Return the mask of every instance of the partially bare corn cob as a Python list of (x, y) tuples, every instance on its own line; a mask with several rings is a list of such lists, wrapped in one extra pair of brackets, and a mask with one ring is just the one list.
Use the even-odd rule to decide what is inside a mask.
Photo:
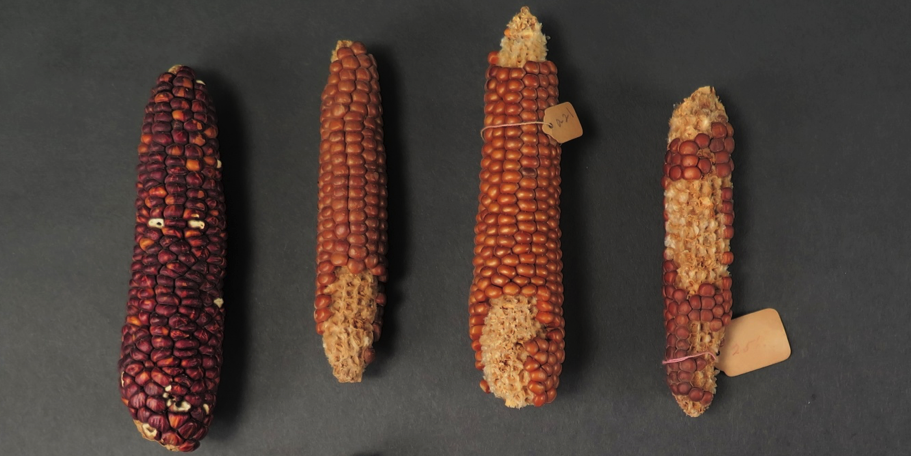
[(664, 317), (667, 336), (665, 360), (668, 384), (676, 400), (686, 414), (693, 417), (700, 416), (711, 403), (716, 391), (715, 357), (719, 352), (726, 326), (731, 320), (732, 280), (727, 269), (734, 259), (729, 244), (733, 235), (732, 170), (731, 154), (734, 149), (733, 131), (723, 106), (711, 87), (702, 87), (677, 106), (671, 119), (663, 178), (666, 233), (663, 270), (665, 308)]
[(383, 144), (382, 108), (375, 60), (362, 43), (340, 40), (332, 54), (328, 81), (322, 94), (321, 120), (317, 270), (315, 313), (318, 333), (322, 335), (326, 355), (339, 382), (360, 382), (365, 368), (376, 356), (372, 345), (380, 337), (383, 309), (386, 302), (383, 287), (386, 281), (387, 205), (385, 152)]
[(215, 405), (222, 361), (223, 315), (222, 283), (225, 273), (225, 208), (222, 187), (215, 111), (203, 82), (196, 79), (193, 70), (184, 66), (175, 66), (159, 77), (146, 108), (139, 150), (137, 210), (134, 251), (126, 322), (123, 327), (120, 366), (121, 395), (140, 433), (174, 451), (193, 451), (208, 431)]
[[(541, 24), (524, 6), (508, 25), (499, 51), (490, 52), (487, 76), (479, 204), (475, 231), (474, 276), (470, 291), (470, 335), (476, 355), (476, 367), (484, 372), (481, 388), (503, 399), (507, 406), (518, 408), (531, 404), (538, 406), (554, 401), (564, 358), (564, 337), (562, 269), (559, 220), (560, 174), (560, 145), (541, 130), (545, 108), (557, 104), (558, 91), (557, 68), (546, 59), (546, 39), (541, 32)], [(529, 121), (526, 125), (504, 126)]]

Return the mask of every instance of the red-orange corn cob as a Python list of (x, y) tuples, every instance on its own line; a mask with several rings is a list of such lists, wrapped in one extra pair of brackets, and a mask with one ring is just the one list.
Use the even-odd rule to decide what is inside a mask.
[(716, 391), (715, 357), (719, 352), (726, 325), (731, 321), (732, 281), (727, 269), (734, 259), (729, 244), (733, 235), (732, 170), (731, 154), (734, 149), (733, 130), (723, 107), (712, 87), (702, 87), (676, 108), (671, 119), (663, 178), (666, 233), (663, 270), (664, 319), (667, 336), (665, 359), (668, 384), (677, 402), (688, 416), (700, 416), (711, 403)]
[[(546, 39), (536, 18), (524, 6), (509, 24), (499, 52), (490, 52), (487, 76), (479, 204), (475, 231), (474, 276), (470, 292), (470, 336), (476, 355), (476, 367), (485, 373), (480, 387), (503, 399), (508, 407), (539, 406), (554, 400), (564, 358), (563, 297), (559, 218), (560, 176), (560, 145), (536, 123), (543, 120), (545, 109), (557, 103), (558, 85), (556, 65), (546, 60)], [(518, 127), (503, 125), (532, 122)]]
[(320, 119), (321, 123), (317, 268), (316, 294), (314, 318), (317, 324), (317, 332), (323, 336), (324, 349), (335, 376), (341, 382), (360, 382), (365, 368), (374, 358), (373, 344), (380, 336), (385, 295), (382, 285), (386, 282), (387, 202), (386, 177), (380, 92), (375, 60), (360, 42), (340, 41), (332, 54), (329, 77), (323, 92)]

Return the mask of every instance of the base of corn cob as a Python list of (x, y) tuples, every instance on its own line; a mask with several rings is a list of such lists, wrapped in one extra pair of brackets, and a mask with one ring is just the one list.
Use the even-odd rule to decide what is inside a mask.
[(375, 60), (362, 43), (343, 40), (338, 42), (331, 56), (330, 73), (322, 97), (320, 120), (321, 125), (317, 267), (317, 284), (314, 316), (319, 334), (323, 336), (324, 350), (336, 378), (341, 382), (360, 382), (365, 368), (375, 357), (372, 345), (380, 336), (385, 295), (383, 288), (386, 278), (386, 181), (382, 121), (382, 108)]
[(533, 124), (543, 119), (543, 110), (557, 103), (556, 66), (546, 60), (546, 40), (536, 19), (525, 6), (508, 24), (499, 52), (490, 52), (486, 104), (486, 127), (524, 122), (521, 126), (505, 126), (485, 131), (475, 255), (475, 274), (470, 297), (472, 347), (476, 352), (476, 367), (483, 370), (482, 388), (500, 398), (510, 407), (540, 406), (555, 399), (564, 353), (562, 307), (562, 266), (559, 244), (559, 144), (541, 132), (541, 126)]
[(535, 319), (536, 314), (535, 299), (524, 296), (503, 296), (490, 301), (490, 308), (486, 317), (480, 341), (484, 377), (491, 391), (495, 396), (504, 400), (506, 406), (516, 408), (533, 404), (535, 394), (527, 388), (531, 375), (524, 367), (529, 356), (524, 343), (546, 337), (546, 327)]
[(167, 444), (163, 443), (158, 440), (158, 433), (155, 428), (147, 424), (134, 419), (134, 423), (142, 437), (150, 441), (159, 443), (166, 449), (170, 451), (183, 452), (193, 451), (196, 447), (189, 447), (185, 444), (179, 446), (177, 445)]
[(366, 366), (373, 360), (374, 324), (377, 312), (376, 298), (378, 293), (377, 279), (368, 272), (353, 274), (344, 266), (334, 271), (338, 279), (323, 291), (331, 297), (330, 311), (331, 315), (322, 325), (323, 346), (335, 377), (341, 382), (360, 382)]
[(666, 359), (690, 358), (667, 364), (668, 383), (681, 409), (688, 415), (694, 417), (701, 415), (711, 403), (716, 391), (715, 357), (719, 352), (724, 336), (724, 328), (731, 319), (731, 279), (726, 267), (734, 260), (730, 248), (730, 239), (733, 235), (732, 191), (730, 154), (733, 150), (732, 132), (724, 107), (711, 87), (702, 87), (676, 108), (670, 122), (664, 183), (666, 229), (664, 275), (665, 321), (667, 336)]

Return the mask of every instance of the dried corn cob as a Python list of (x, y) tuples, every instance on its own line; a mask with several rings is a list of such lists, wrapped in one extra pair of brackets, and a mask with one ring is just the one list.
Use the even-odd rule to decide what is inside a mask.
[[(541, 130), (545, 109), (557, 103), (558, 91), (557, 68), (546, 59), (546, 39), (541, 32), (541, 24), (524, 6), (509, 24), (501, 44), (502, 50), (489, 53), (486, 90), (479, 204), (475, 231), (474, 276), (470, 291), (470, 336), (476, 356), (476, 368), (484, 371), (481, 388), (505, 400), (506, 406), (518, 408), (531, 404), (538, 406), (554, 401), (564, 358), (563, 297), (559, 218), (560, 174), (560, 145)], [(506, 126), (526, 122), (530, 124)]]
[(184, 66), (175, 66), (160, 76), (146, 107), (139, 151), (137, 212), (134, 250), (126, 322), (123, 327), (120, 365), (122, 398), (143, 437), (158, 442), (173, 451), (193, 451), (206, 434), (212, 419), (222, 359), (223, 318), (222, 281), (225, 274), (225, 208), (222, 188), (215, 112), (203, 82), (195, 79), (194, 71)]
[(702, 87), (676, 107), (671, 119), (663, 178), (666, 232), (663, 271), (665, 310), (664, 314), (667, 342), (665, 358), (668, 385), (679, 405), (687, 415), (695, 417), (703, 413), (711, 403), (716, 391), (715, 357), (723, 340), (725, 326), (731, 321), (732, 281), (727, 269), (734, 259), (729, 244), (733, 235), (732, 170), (731, 154), (734, 150), (733, 129), (729, 123), (724, 107), (711, 87)]
[(386, 259), (387, 230), (385, 153), (383, 139), (381, 99), (375, 60), (361, 42), (339, 41), (332, 55), (329, 79), (323, 92), (320, 117), (321, 125), (317, 267), (315, 314), (317, 332), (323, 336), (324, 349), (335, 376), (341, 382), (360, 382), (365, 368), (376, 356), (372, 345), (380, 336), (385, 296), (383, 286), (387, 280)]

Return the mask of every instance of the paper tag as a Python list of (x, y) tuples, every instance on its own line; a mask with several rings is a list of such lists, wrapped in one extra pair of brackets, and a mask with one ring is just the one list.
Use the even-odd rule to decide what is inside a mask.
[(545, 133), (552, 137), (561, 144), (582, 136), (582, 128), (572, 104), (567, 101), (545, 109), (542, 128)]
[(791, 353), (791, 349), (779, 314), (776, 310), (769, 308), (745, 315), (732, 320), (725, 329), (725, 336), (716, 365), (716, 367), (731, 377), (772, 365), (788, 359)]

